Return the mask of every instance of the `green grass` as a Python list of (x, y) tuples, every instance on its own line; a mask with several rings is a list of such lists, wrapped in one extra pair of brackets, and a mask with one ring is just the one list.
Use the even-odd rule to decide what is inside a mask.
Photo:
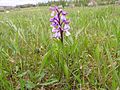
[(69, 13), (68, 18), (72, 19), (70, 24), (71, 28), (71, 37), (64, 37), (64, 45), (62, 46), (59, 40), (54, 40), (56, 39), (51, 38), (52, 33), (51, 32), (50, 24), (49, 20), (50, 16), (50, 12), (48, 7), (44, 7), (25, 9), (16, 10), (9, 13), (0, 13), (0, 90), (38, 90), (42, 89), (51, 90), (106, 90), (120, 90), (120, 6), (105, 6), (103, 7), (87, 7), (65, 8)]

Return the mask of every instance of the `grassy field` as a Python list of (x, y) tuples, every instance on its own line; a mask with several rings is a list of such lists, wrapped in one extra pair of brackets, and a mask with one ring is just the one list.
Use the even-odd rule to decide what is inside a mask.
[(70, 24), (71, 28), (70, 33), (71, 31), (71, 36), (64, 38), (64, 45), (62, 46), (59, 40), (51, 38), (52, 33), (49, 20), (50, 14), (49, 7), (43, 7), (35, 8), (23, 9), (12, 11), (8, 13), (0, 13), (0, 90), (120, 90), (120, 6), (104, 6), (100, 7), (85, 7), (67, 8), (64, 9), (69, 12), (68, 18), (70, 18), (71, 22)]

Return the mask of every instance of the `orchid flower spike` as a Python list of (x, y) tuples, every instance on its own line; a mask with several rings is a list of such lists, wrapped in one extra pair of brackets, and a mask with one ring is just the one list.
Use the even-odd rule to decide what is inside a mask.
[(70, 31), (70, 25), (69, 27), (70, 20), (67, 19), (66, 16), (68, 13), (65, 11), (64, 11), (56, 6), (52, 7), (50, 7), (51, 12), (52, 11), (50, 20), (52, 29), (53, 34), (54, 32), (53, 37), (59, 39), (60, 39), (63, 44), (63, 40), (64, 32), (66, 36), (69, 36), (70, 34), (69, 29)]

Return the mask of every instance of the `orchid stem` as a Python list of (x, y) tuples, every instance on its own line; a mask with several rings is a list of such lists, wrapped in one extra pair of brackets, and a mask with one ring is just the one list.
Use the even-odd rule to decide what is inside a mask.
[(61, 39), (60, 39), (63, 45), (63, 31), (61, 31)]

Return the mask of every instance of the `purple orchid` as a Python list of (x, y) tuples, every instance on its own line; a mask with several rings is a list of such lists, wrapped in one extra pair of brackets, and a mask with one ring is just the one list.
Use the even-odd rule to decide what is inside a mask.
[(70, 22), (71, 21), (67, 20), (66, 15), (69, 14), (56, 6), (54, 7), (50, 7), (51, 12), (52, 10), (51, 17), (53, 18), (50, 18), (51, 26), (53, 29), (52, 30), (53, 34), (54, 32), (53, 37), (56, 38), (60, 39), (63, 44), (63, 34), (65, 31), (65, 35), (68, 36), (70, 35), (70, 31), (69, 33), (70, 28), (69, 24)]

